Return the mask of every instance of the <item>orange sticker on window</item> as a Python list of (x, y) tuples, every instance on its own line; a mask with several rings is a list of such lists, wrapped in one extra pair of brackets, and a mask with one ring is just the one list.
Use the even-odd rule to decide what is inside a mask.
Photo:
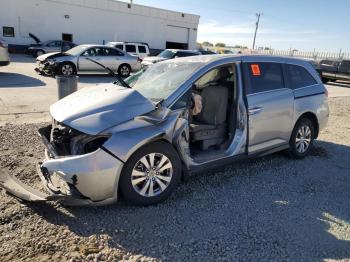
[(261, 76), (261, 73), (260, 68), (258, 64), (251, 64), (251, 69), (253, 76)]

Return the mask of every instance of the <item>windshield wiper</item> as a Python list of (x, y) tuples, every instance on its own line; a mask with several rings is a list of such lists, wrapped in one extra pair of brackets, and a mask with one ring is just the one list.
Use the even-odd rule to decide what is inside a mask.
[(90, 61), (100, 66), (105, 69), (105, 70), (109, 72), (110, 75), (115, 77), (120, 84), (124, 87), (129, 88), (131, 88), (124, 80), (111, 69), (108, 67), (107, 67), (100, 63), (90, 58), (86, 58), (86, 60)]

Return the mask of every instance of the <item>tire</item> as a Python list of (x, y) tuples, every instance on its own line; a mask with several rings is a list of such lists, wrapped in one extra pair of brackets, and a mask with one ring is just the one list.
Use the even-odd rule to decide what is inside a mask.
[(324, 84), (325, 82), (325, 84), (329, 82), (329, 79), (322, 77), (321, 79)]
[(59, 64), (58, 69), (57, 71), (58, 75), (62, 75), (67, 76), (74, 75), (76, 74), (76, 70), (75, 66), (71, 63), (67, 62), (62, 62), (64, 63)]
[(291, 157), (294, 158), (299, 159), (303, 159), (309, 152), (313, 144), (313, 143), (315, 136), (315, 128), (311, 120), (307, 118), (301, 118), (296, 124), (293, 130), (289, 143), (290, 147), (288, 152)]
[(181, 161), (175, 149), (170, 144), (160, 141), (146, 145), (135, 152), (126, 163), (122, 171), (119, 184), (120, 191), (125, 200), (133, 204), (145, 206), (165, 201), (174, 190), (180, 181), (181, 177)]
[(37, 50), (35, 53), (35, 57), (41, 56), (41, 55), (45, 54), (45, 51), (41, 50)]
[(118, 74), (122, 77), (127, 77), (129, 76), (131, 72), (131, 68), (130, 65), (126, 64), (123, 64), (119, 66), (118, 70)]

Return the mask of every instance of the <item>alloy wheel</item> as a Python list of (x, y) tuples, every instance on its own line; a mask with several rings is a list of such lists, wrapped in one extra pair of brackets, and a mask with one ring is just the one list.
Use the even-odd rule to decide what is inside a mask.
[(171, 161), (164, 155), (160, 153), (151, 153), (144, 156), (137, 162), (132, 171), (131, 178), (131, 182), (134, 189), (139, 195), (146, 197), (153, 197), (158, 195), (165, 191), (169, 185), (171, 181), (173, 173), (173, 167)]
[(302, 125), (299, 129), (296, 136), (296, 142), (295, 140), (296, 146), (296, 150), (300, 153), (302, 154), (306, 152), (308, 149), (311, 143), (312, 139), (312, 135), (310, 127), (306, 125)]
[(73, 73), (73, 69), (71, 65), (67, 64), (65, 65), (63, 65), (61, 70), (63, 75), (72, 75)]
[(129, 66), (122, 66), (120, 70), (121, 75), (124, 76), (128, 76), (130, 72), (129, 68), (127, 67)]

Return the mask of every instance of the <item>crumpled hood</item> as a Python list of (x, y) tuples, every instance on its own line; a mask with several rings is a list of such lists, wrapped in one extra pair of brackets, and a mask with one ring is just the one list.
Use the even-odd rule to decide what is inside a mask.
[(143, 60), (143, 62), (147, 62), (152, 63), (158, 62), (166, 60), (169, 60), (166, 58), (164, 58), (156, 56), (152, 56), (148, 57), (145, 57)]
[(155, 109), (154, 103), (144, 97), (138, 92), (132, 89), (120, 87), (113, 84), (106, 84), (84, 88), (58, 101), (50, 107), (50, 113), (54, 119), (86, 134), (95, 135), (109, 128), (130, 120), (137, 116), (145, 114)]
[(60, 52), (52, 52), (54, 53), (50, 53), (39, 56), (37, 58), (38, 61), (43, 61), (49, 58), (51, 59), (61, 57), (65, 56), (64, 57), (68, 56), (70, 55)]

